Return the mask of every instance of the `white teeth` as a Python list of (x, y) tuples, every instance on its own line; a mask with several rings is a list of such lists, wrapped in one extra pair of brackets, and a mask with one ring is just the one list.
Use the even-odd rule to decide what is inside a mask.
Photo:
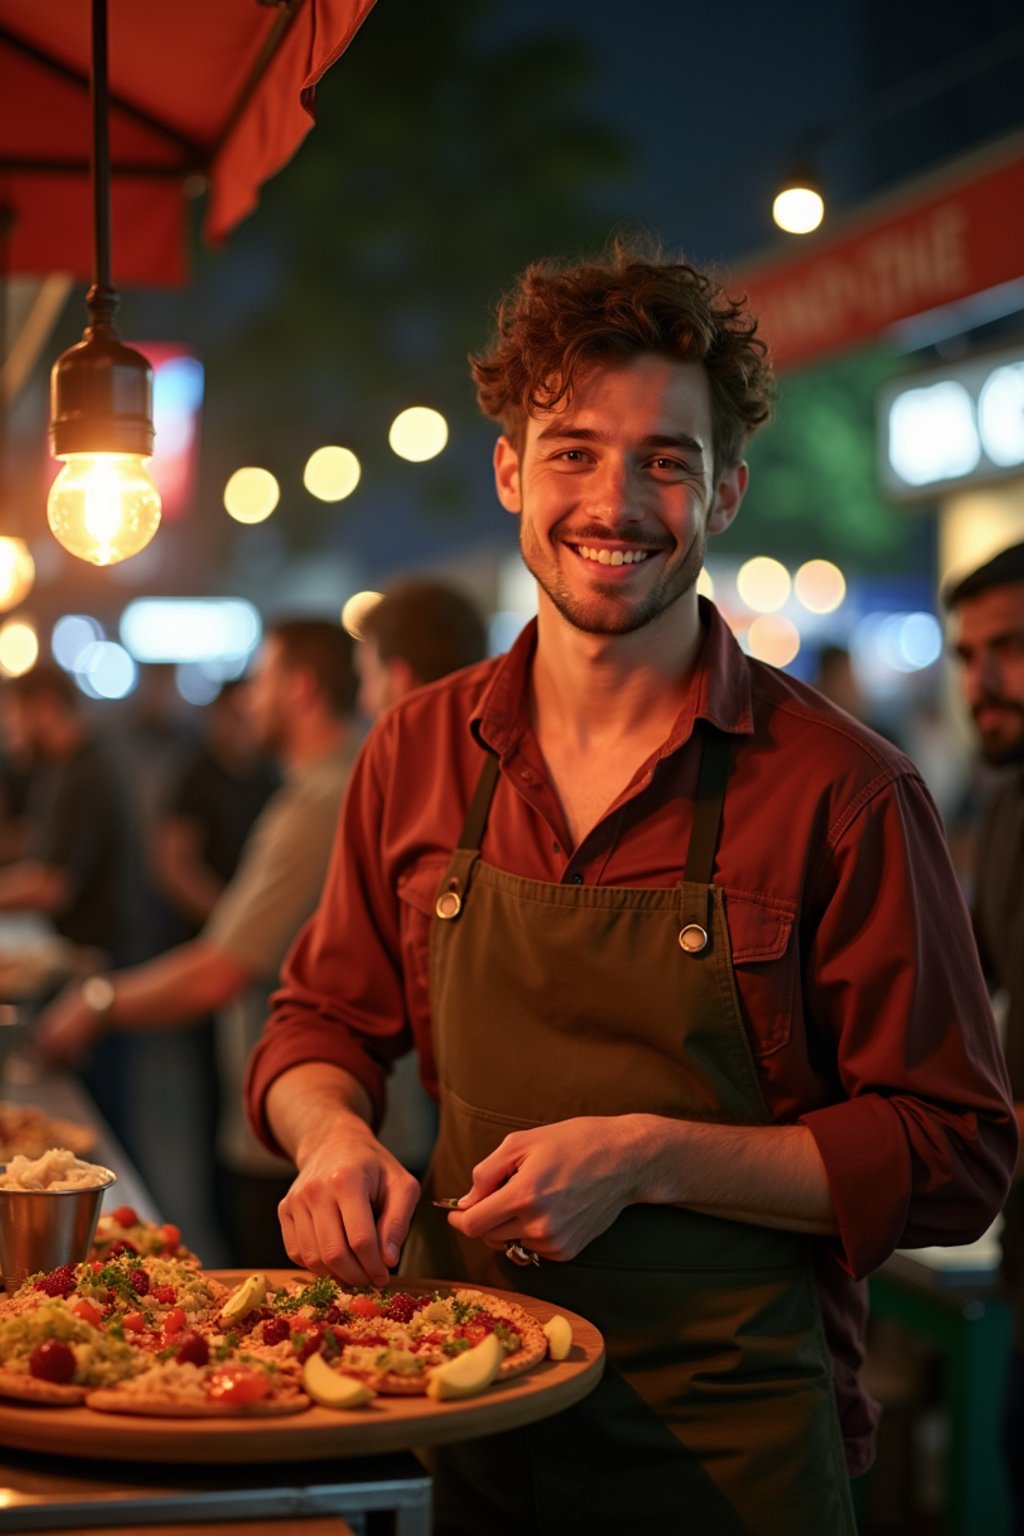
[(649, 551), (644, 550), (624, 551), (619, 550), (611, 551), (605, 548), (599, 550), (585, 546), (580, 546), (578, 552), (584, 559), (605, 565), (619, 566), (625, 564), (639, 563), (648, 557)]

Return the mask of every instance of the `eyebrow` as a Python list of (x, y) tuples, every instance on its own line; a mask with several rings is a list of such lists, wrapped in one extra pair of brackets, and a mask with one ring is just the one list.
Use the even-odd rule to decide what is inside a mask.
[[(565, 426), (552, 421), (538, 433), (537, 441), (549, 441), (553, 440), (603, 443), (608, 441), (607, 435), (590, 428)], [(646, 450), (666, 448), (685, 451), (703, 457), (703, 446), (698, 440), (685, 433), (675, 434), (654, 433), (640, 440), (639, 447)]]

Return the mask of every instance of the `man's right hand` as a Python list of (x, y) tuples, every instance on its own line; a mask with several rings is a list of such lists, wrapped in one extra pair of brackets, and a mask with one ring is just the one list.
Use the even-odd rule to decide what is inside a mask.
[(350, 1286), (386, 1285), (390, 1268), (396, 1264), (419, 1197), (419, 1185), (356, 1115), (345, 1115), (343, 1125), (333, 1127), (300, 1161), (300, 1172), (278, 1209), (286, 1251), (296, 1264), (317, 1274), (331, 1274)]

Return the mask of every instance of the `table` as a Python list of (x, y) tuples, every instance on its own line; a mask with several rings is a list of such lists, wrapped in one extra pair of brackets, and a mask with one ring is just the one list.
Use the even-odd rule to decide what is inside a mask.
[(65, 1458), (56, 1470), (52, 1457), (20, 1452), (16, 1459), (0, 1459), (0, 1532), (91, 1530), (105, 1532), (128, 1526), (174, 1525), (185, 1536), (195, 1536), (199, 1529), (217, 1531), (220, 1521), (245, 1521), (250, 1536), (259, 1536), (265, 1520), (271, 1533), (277, 1520), (312, 1522), (327, 1516), (342, 1517), (337, 1536), (349, 1529), (357, 1536), (388, 1532), (390, 1536), (429, 1536), (431, 1519), (431, 1480), (421, 1464), (409, 1453), (345, 1463), (306, 1462), (226, 1468), (174, 1467), (140, 1464), (127, 1468)]
[(1002, 1403), (1011, 1332), (1009, 1312), (998, 1282), (998, 1242), (993, 1232), (978, 1243), (960, 1248), (898, 1252), (869, 1279), (871, 1315), (894, 1320), (915, 1338), (926, 1340), (938, 1349), (946, 1372), (944, 1405), (949, 1426), (942, 1536), (1003, 1536), (1009, 1529), (1008, 1495), (1001, 1451)]

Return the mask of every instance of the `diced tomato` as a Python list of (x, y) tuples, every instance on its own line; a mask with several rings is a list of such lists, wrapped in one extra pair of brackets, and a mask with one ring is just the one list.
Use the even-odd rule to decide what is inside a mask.
[(98, 1325), (102, 1315), (100, 1309), (87, 1299), (81, 1299), (71, 1306), (72, 1315), (94, 1326)]
[(172, 1223), (164, 1223), (158, 1230), (158, 1234), (166, 1249), (175, 1249), (180, 1245), (181, 1239), (180, 1227)]
[(179, 1306), (174, 1306), (166, 1314), (163, 1321), (163, 1327), (165, 1335), (172, 1336), (180, 1332), (187, 1320), (185, 1310)]
[(104, 1266), (104, 1262), (100, 1260), (95, 1260), (91, 1261), (92, 1272), (98, 1273)]
[(148, 1325), (143, 1315), (138, 1311), (130, 1311), (122, 1318), (122, 1325), (125, 1331), (139, 1333), (145, 1332)]
[(445, 1342), (446, 1335), (437, 1329), (423, 1332), (419, 1335), (419, 1339), (423, 1343), (431, 1345), (439, 1345)]
[(368, 1296), (357, 1296), (352, 1299), (349, 1309), (352, 1314), (365, 1318), (375, 1318), (381, 1316), (381, 1308), (373, 1298)]
[(138, 1221), (137, 1212), (127, 1204), (116, 1208), (111, 1214), (113, 1221), (124, 1228), (136, 1225)]
[(456, 1337), (463, 1338), (475, 1345), (481, 1342), (491, 1330), (478, 1323), (475, 1322), (456, 1326), (454, 1333)]
[(217, 1400), (229, 1402), (241, 1406), (245, 1406), (264, 1400), (271, 1392), (271, 1382), (266, 1373), (243, 1365), (229, 1364), (216, 1371), (211, 1377), (206, 1388), (208, 1395)]
[(152, 1294), (154, 1300), (162, 1305), (170, 1305), (176, 1302), (177, 1296), (176, 1288), (170, 1285), (162, 1285), (154, 1288)]

